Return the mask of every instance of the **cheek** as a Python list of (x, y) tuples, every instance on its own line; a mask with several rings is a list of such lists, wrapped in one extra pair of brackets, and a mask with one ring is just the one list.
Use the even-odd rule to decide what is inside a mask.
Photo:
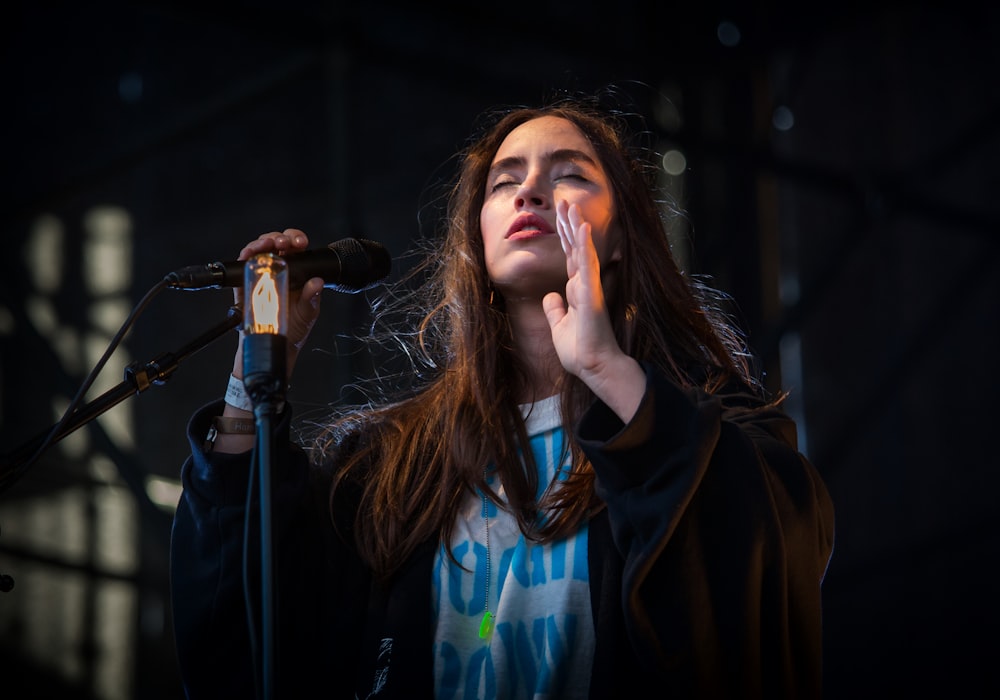
[(620, 232), (617, 224), (610, 210), (606, 210), (599, 215), (595, 214), (596, 218), (591, 220), (595, 247), (602, 265), (606, 261), (620, 259)]
[(480, 234), (483, 244), (485, 258), (488, 264), (492, 257), (493, 250), (499, 242), (503, 239), (504, 233), (504, 217), (500, 216), (495, 207), (490, 207), (487, 205), (482, 208), (479, 219), (480, 230)]
[(488, 205), (484, 205), (480, 212), (479, 221), (480, 234), (485, 244), (495, 237), (495, 231), (496, 227), (495, 218), (492, 214)]

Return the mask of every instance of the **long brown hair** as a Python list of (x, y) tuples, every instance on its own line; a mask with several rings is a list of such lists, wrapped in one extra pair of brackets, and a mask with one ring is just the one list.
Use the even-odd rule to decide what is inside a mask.
[[(502, 299), (491, 295), (479, 223), (488, 170), (503, 140), (516, 126), (545, 115), (568, 119), (589, 139), (611, 183), (622, 254), (613, 289), (607, 290), (609, 310), (617, 339), (624, 350), (641, 362), (649, 363), (683, 386), (701, 385), (710, 392), (733, 376), (758, 389), (739, 332), (713, 302), (712, 291), (681, 272), (670, 251), (665, 219), (652, 176), (652, 163), (627, 140), (626, 121), (585, 101), (564, 99), (539, 109), (521, 108), (497, 113), (462, 154), (458, 175), (449, 191), (442, 235), (407, 280), (421, 279), (418, 291), (405, 295), (408, 319), (419, 309), (416, 332), (404, 333), (410, 357), (420, 365), (415, 386), (403, 398), (352, 412), (326, 427), (317, 453), (320, 460), (335, 467), (331, 503), (345, 486), (361, 499), (351, 528), (359, 550), (380, 580), (388, 580), (419, 544), (428, 540), (449, 541), (464, 495), (479, 489), (487, 493), (486, 468), (495, 469), (507, 493), (507, 506), (526, 535), (542, 542), (566, 536), (604, 506), (595, 495), (593, 470), (566, 430), (574, 463), (567, 480), (537, 503), (537, 473), (514, 391), (527, 377), (515, 353)], [(573, 426), (593, 398), (584, 383), (566, 373), (560, 382), (565, 426)]]

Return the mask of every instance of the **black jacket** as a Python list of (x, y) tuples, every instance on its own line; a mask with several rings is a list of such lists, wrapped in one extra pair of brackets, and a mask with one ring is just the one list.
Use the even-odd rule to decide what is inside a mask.
[[(626, 426), (603, 404), (594, 404), (576, 427), (575, 435), (596, 470), (599, 495), (608, 506), (590, 523), (588, 558), (596, 644), (590, 698), (818, 698), (821, 693), (821, 584), (833, 547), (833, 507), (821, 477), (795, 447), (795, 425), (778, 409), (741, 410), (759, 404), (747, 394), (683, 390), (663, 377), (649, 373), (646, 393), (636, 417)], [(428, 541), (404, 566), (388, 591), (375, 586), (352, 545), (337, 538), (330, 523), (327, 480), (288, 439), (290, 415), (285, 414), (276, 428), (272, 481), (273, 578), (276, 598), (273, 679), (276, 698), (366, 698), (418, 698), (433, 698), (431, 567), (437, 543)], [(212, 417), (221, 413), (221, 401), (197, 411), (188, 428), (193, 453), (183, 467), (184, 492), (174, 522), (171, 562), (173, 616), (180, 673), (189, 698), (256, 697), (243, 584), (243, 537), (249, 455), (205, 454), (200, 447)], [(260, 576), (258, 505), (251, 508), (248, 571), (254, 601)], [(352, 502), (334, 508), (345, 525), (353, 520)]]

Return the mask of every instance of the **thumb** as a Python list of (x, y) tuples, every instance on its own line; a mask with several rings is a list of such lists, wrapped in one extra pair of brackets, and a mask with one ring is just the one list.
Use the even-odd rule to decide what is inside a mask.
[(292, 303), (289, 312), (288, 338), (291, 344), (299, 349), (304, 345), (320, 313), (321, 292), (323, 288), (323, 281), (319, 277), (308, 280)]
[(561, 295), (557, 292), (549, 292), (542, 300), (543, 309), (551, 330), (555, 328), (567, 314), (567, 308), (566, 303)]

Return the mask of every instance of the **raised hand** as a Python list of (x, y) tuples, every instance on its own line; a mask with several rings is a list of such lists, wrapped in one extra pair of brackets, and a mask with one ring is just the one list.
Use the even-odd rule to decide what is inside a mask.
[(566, 258), (568, 280), (564, 297), (554, 291), (543, 298), (543, 308), (550, 327), (556, 352), (563, 367), (586, 383), (590, 389), (626, 422), (633, 416), (645, 389), (645, 374), (637, 362), (623, 352), (615, 337), (607, 307), (601, 279), (599, 258), (593, 241), (591, 225), (583, 219), (578, 205), (560, 201), (556, 208), (556, 227)]
[(613, 333), (600, 278), (600, 263), (593, 243), (590, 224), (583, 220), (578, 206), (561, 200), (556, 206), (556, 227), (566, 258), (568, 280), (564, 297), (557, 293), (549, 293), (543, 300), (543, 305), (551, 330), (554, 344), (561, 363), (566, 370), (586, 381), (588, 376), (598, 371), (609, 355), (621, 352)]

